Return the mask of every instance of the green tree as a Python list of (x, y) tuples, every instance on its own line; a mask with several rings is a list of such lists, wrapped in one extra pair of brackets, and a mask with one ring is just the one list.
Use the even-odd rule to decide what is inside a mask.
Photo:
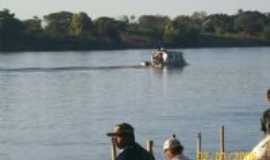
[(265, 39), (270, 40), (270, 24), (266, 26), (264, 26), (264, 30), (263, 34)]
[(41, 22), (42, 24), (42, 20), (35, 16), (36, 17), (34, 17), (31, 19), (30, 19), (23, 21), (24, 27), (25, 25), (25, 30), (27, 34), (38, 34), (42, 32), (43, 30)]
[(136, 21), (136, 16), (135, 15), (131, 15), (129, 18), (129, 23), (135, 23)]
[(236, 31), (241, 32), (245, 32), (245, 33), (253, 35), (259, 32), (262, 32), (264, 27), (264, 24), (266, 19), (265, 15), (259, 12), (255, 11), (247, 11), (245, 12), (240, 12), (237, 16), (234, 21), (234, 26), (236, 30)]
[(69, 36), (69, 26), (70, 26), (73, 14), (69, 12), (64, 11), (60, 12), (52, 13), (43, 17), (46, 23), (45, 31), (51, 36), (55, 37), (59, 37), (61, 38)]
[(15, 14), (11, 13), (10, 12), (8, 9), (4, 9), (3, 11), (0, 11), (0, 49), (6, 50), (10, 48), (15, 49), (19, 48), (21, 46), (19, 46), (22, 41), (24, 34), (24, 26), (22, 22), (16, 18), (15, 19)]
[(120, 21), (116, 21), (115, 19), (107, 17), (101, 17), (95, 20), (94, 19), (95, 32), (98, 37), (102, 39), (113, 40), (119, 41), (120, 39), (120, 33), (125, 31), (127, 26), (126, 25), (124, 22)]
[(203, 11), (199, 11), (201, 12), (194, 12), (191, 17), (196, 23), (201, 25), (203, 22), (203, 20), (204, 22), (207, 17), (207, 12)]
[(127, 24), (129, 24), (130, 20), (128, 16), (127, 15), (123, 15), (119, 17), (118, 20)]
[(176, 36), (176, 31), (173, 25), (173, 23), (168, 23), (165, 27), (163, 37), (163, 42), (166, 44), (170, 44), (174, 43)]
[(151, 36), (153, 38), (158, 41), (162, 39), (164, 30), (166, 25), (171, 22), (168, 16), (150, 15), (144, 15), (140, 17), (139, 18), (139, 24), (140, 28), (142, 28), (147, 36)]
[(233, 32), (233, 17), (225, 14), (214, 14), (207, 17), (203, 24), (203, 30), (206, 32), (215, 33), (220, 34), (229, 32)]
[(201, 28), (200, 24), (196, 23), (198, 22), (194, 20), (190, 17), (186, 16), (177, 16), (173, 21), (174, 26), (175, 30), (176, 38), (175, 38), (178, 43), (186, 44), (188, 45), (194, 43), (196, 43), (199, 39), (199, 37), (201, 32)]
[(82, 12), (78, 14), (73, 14), (69, 28), (69, 32), (72, 36), (85, 37), (90, 37), (93, 30), (93, 24), (91, 19), (86, 13)]

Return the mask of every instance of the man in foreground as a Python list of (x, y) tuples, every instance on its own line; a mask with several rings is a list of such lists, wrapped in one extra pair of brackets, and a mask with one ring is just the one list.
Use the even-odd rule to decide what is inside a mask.
[(109, 133), (106, 135), (112, 137), (112, 142), (121, 150), (120, 153), (116, 158), (116, 160), (154, 160), (154, 159), (153, 155), (148, 152), (142, 147), (137, 143), (135, 141), (135, 136), (133, 127), (129, 124), (125, 123), (122, 123), (117, 125), (113, 128), (113, 132)]

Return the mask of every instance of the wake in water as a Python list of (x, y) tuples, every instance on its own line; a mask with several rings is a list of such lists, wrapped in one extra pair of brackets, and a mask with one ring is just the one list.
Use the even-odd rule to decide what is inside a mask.
[(116, 66), (81, 66), (63, 67), (52, 67), (48, 68), (44, 67), (37, 67), (19, 68), (0, 68), (0, 72), (49, 72), (66, 71), (79, 71), (96, 70), (105, 70), (122, 69), (136, 69), (145, 68), (145, 66), (139, 65), (120, 65)]

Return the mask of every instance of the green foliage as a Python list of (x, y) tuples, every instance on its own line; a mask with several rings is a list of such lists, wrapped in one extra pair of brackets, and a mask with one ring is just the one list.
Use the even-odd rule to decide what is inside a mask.
[(93, 30), (93, 24), (91, 18), (85, 13), (82, 12), (78, 14), (73, 14), (73, 16), (72, 16), (69, 28), (69, 31), (70, 35), (77, 37), (84, 37), (91, 36), (91, 34)]
[(126, 27), (126, 23), (122, 21), (118, 21), (112, 18), (106, 17), (103, 17), (96, 19), (94, 22), (96, 36), (99, 38), (104, 39), (111, 41), (120, 41), (120, 33), (125, 31), (127, 26)]
[(190, 16), (178, 16), (172, 20), (168, 16), (154, 15), (142, 15), (138, 19), (134, 16), (122, 16), (116, 20), (116, 19), (108, 17), (100, 17), (93, 21), (85, 12), (73, 13), (64, 11), (52, 13), (44, 16), (42, 20), (36, 17), (22, 21), (16, 18), (14, 13), (12, 13), (7, 9), (3, 9), (0, 13), (0, 50), (68, 50), (109, 49), (135, 47), (139, 48), (150, 47), (156, 47), (159, 45), (163, 45), (171, 47), (204, 46), (229, 46), (238, 45), (242, 46), (259, 45), (270, 45), (270, 13), (262, 13), (255, 11), (247, 11), (239, 10), (237, 14), (233, 15), (221, 14), (214, 14), (208, 15), (204, 12), (195, 12)]
[(73, 14), (69, 12), (63, 11), (61, 12), (51, 13), (51, 14), (44, 16), (44, 19), (47, 25), (46, 24), (45, 30), (50, 36), (54, 37), (58, 37), (62, 38), (63, 37), (67, 37), (69, 34), (69, 26), (70, 26)]
[(5, 9), (2, 11), (0, 11), (0, 49), (5, 50), (6, 50), (14, 46), (15, 49), (17, 43), (18, 43), (22, 40), (24, 31), (24, 27), (23, 23), (19, 20), (15, 18), (15, 14), (11, 13), (10, 12), (9, 10)]
[(202, 25), (202, 23), (206, 20), (207, 16), (207, 13), (203, 11), (199, 11), (201, 12), (194, 12), (191, 17), (196, 23)]
[(221, 34), (229, 32), (233, 32), (233, 27), (234, 29), (233, 22), (233, 17), (229, 16), (225, 14), (214, 14), (207, 17), (203, 24), (203, 30), (206, 32), (214, 33), (219, 34)]
[(129, 24), (130, 22), (130, 20), (128, 16), (127, 15), (123, 15), (119, 17), (119, 21), (126, 23), (124, 24)]
[(173, 21), (174, 24), (176, 41), (180, 42), (178, 43), (186, 44), (195, 43), (197, 42), (201, 31), (201, 27), (199, 23), (195, 20), (190, 17), (186, 16), (177, 16)]
[(165, 44), (173, 44), (175, 41), (176, 36), (174, 35), (176, 35), (176, 31), (173, 25), (173, 23), (168, 23), (165, 27), (164, 29), (163, 40)]
[(25, 30), (27, 34), (38, 34), (42, 32), (43, 30), (41, 23), (43, 21), (37, 17), (32, 17), (34, 18), (23, 21), (24, 27), (25, 25)]
[(243, 12), (243, 11), (239, 13), (234, 20), (235, 28), (237, 32), (244, 32), (248, 34), (254, 34), (263, 31), (264, 25), (266, 19), (265, 15), (259, 12), (255, 11), (251, 11)]
[(145, 35), (148, 36), (149, 36), (157, 41), (161, 40), (162, 38), (165, 27), (170, 21), (169, 17), (165, 16), (161, 16), (157, 15), (158, 16), (150, 15), (144, 15), (140, 17), (139, 18), (139, 23), (138, 23), (142, 31), (144, 31)]
[(264, 37), (269, 40), (270, 40), (270, 24), (264, 27)]

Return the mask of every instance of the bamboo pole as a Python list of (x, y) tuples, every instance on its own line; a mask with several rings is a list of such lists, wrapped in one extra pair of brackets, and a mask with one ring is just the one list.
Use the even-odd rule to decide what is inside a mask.
[(116, 160), (117, 152), (116, 144), (112, 141), (114, 140), (112, 140), (111, 154), (111, 156), (112, 160)]
[(202, 138), (201, 133), (198, 133), (197, 137), (196, 148), (196, 158), (197, 160), (201, 160), (202, 158)]
[(225, 156), (225, 144), (224, 131), (224, 127), (223, 125), (220, 129), (220, 160), (224, 160)]
[(151, 140), (147, 140), (146, 145), (146, 150), (153, 155), (153, 148), (154, 142)]

